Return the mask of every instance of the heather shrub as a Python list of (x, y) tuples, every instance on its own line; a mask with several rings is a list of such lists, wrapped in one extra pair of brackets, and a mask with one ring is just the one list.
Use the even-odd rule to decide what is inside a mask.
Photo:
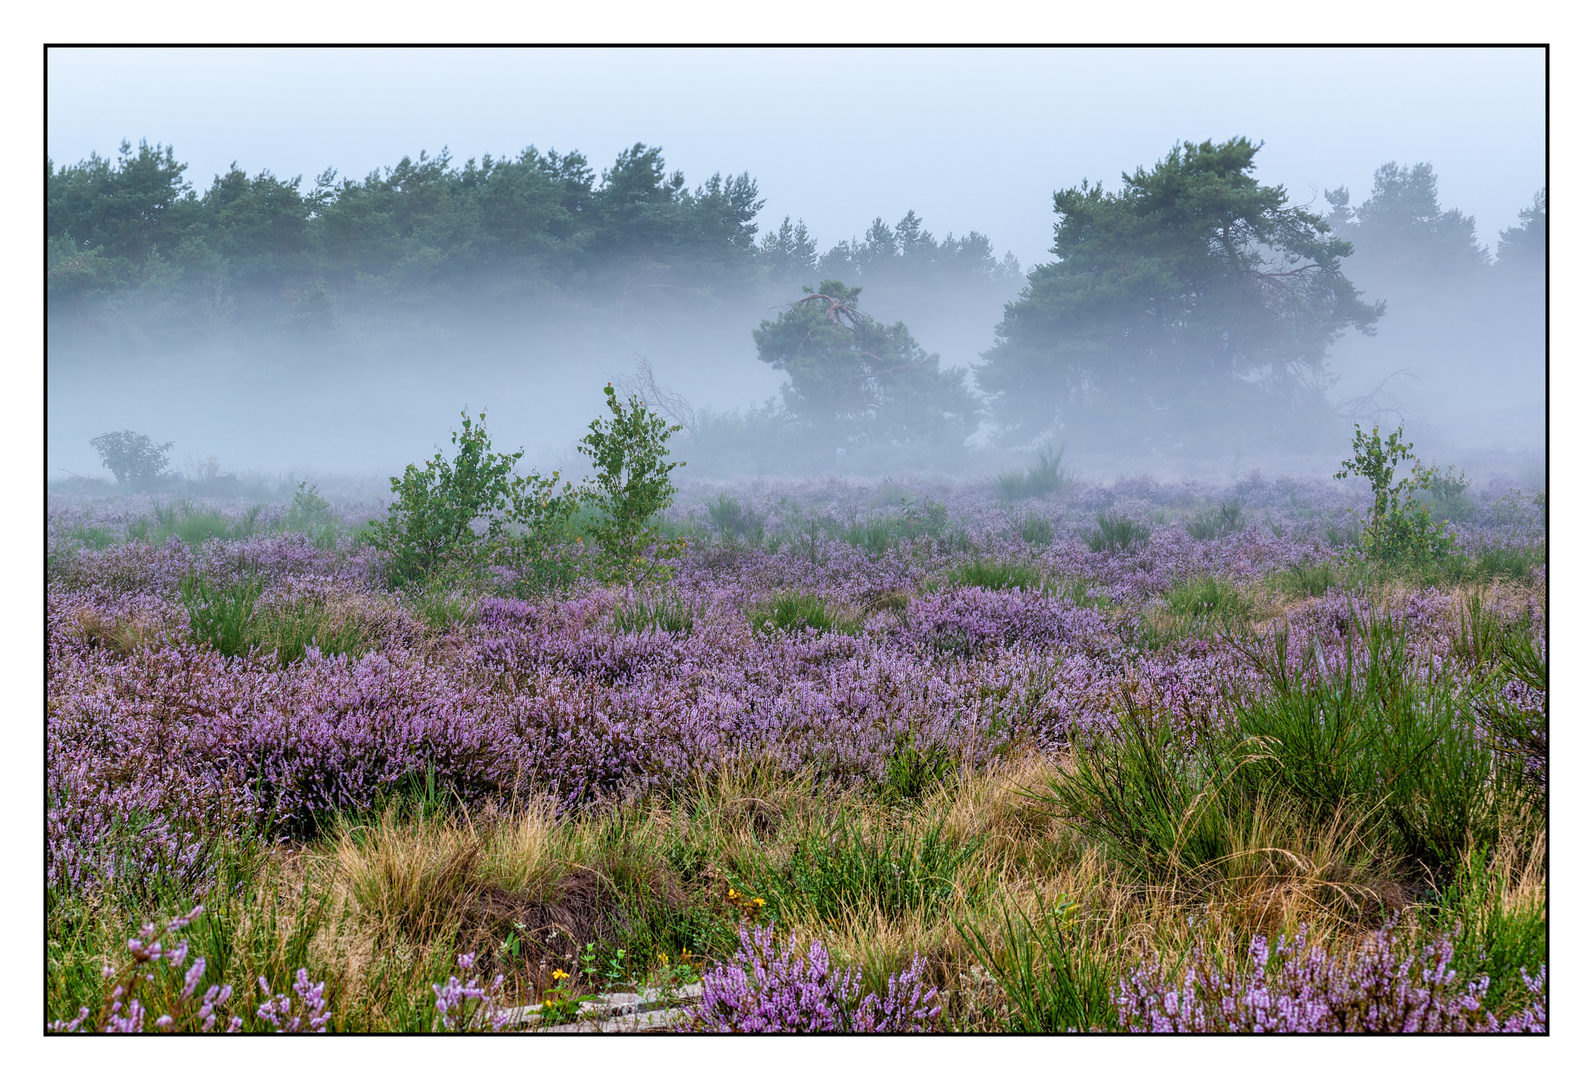
[(189, 961), (191, 951), (187, 939), (168, 945), (162, 939), (179, 933), (200, 918), (206, 909), (201, 905), (169, 921), (164, 932), (157, 936), (154, 923), (145, 923), (137, 937), (126, 940), (127, 961), (103, 968), (104, 985), (96, 1006), (82, 1005), (75, 1018), (52, 1021), (47, 1029), (57, 1032), (139, 1033), (148, 1030), (168, 1032), (235, 1032), (248, 1029), (310, 1033), (325, 1031), (330, 1012), (325, 996), (325, 983), (311, 983), (306, 969), (299, 968), (291, 988), (294, 995), (274, 994), (264, 976), (257, 977), (258, 995), (248, 995), (257, 1005), (250, 1014), (231, 983), (221, 983), (215, 974), (201, 994), (208, 967), (206, 956), (198, 955)]
[(1103, 512), (1098, 514), (1096, 527), (1085, 534), (1085, 541), (1090, 550), (1097, 553), (1106, 552), (1118, 553), (1135, 551), (1145, 546), (1150, 538), (1149, 528), (1124, 515)]
[(1244, 960), (1229, 963), (1197, 944), (1183, 969), (1166, 969), (1158, 957), (1135, 970), (1121, 983), (1116, 998), (1122, 1028), (1142, 1032), (1294, 1032), (1298, 1033), (1528, 1031), (1546, 1031), (1546, 969), (1519, 972), (1530, 997), (1529, 1005), (1501, 1021), (1482, 1004), (1490, 982), (1487, 976), (1461, 983), (1454, 967), (1454, 946), (1449, 934), (1430, 942), (1413, 941), (1388, 924), (1363, 948), (1347, 947), (1331, 953), (1321, 945), (1308, 947), (1303, 927), (1292, 940), (1280, 935), (1274, 947), (1262, 936), (1253, 937)]
[(885, 996), (861, 995), (861, 971), (834, 970), (828, 949), (816, 939), (803, 954), (794, 934), (782, 948), (775, 945), (771, 927), (739, 927), (740, 946), (727, 963), (708, 968), (703, 975), (703, 997), (681, 1030), (707, 1032), (818, 1032), (897, 1033), (931, 1031), (939, 1014), (938, 989), (924, 984), (924, 961), (916, 956), (908, 968), (889, 977)]

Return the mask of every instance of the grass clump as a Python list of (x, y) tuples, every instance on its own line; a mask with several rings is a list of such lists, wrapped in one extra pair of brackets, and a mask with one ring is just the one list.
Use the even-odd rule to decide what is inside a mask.
[(732, 495), (722, 492), (707, 507), (709, 520), (724, 542), (731, 543), (739, 539), (756, 546), (763, 543), (766, 531), (766, 515), (758, 513), (751, 508), (744, 506)]
[(1035, 512), (1028, 512), (1018, 526), (1019, 537), (1027, 543), (1039, 547), (1047, 547), (1053, 542), (1055, 530), (1053, 523), (1049, 517)]
[(1049, 494), (1071, 483), (1074, 479), (1061, 465), (1065, 446), (1053, 450), (1048, 446), (1039, 451), (1037, 462), (1024, 470), (1012, 470), (999, 474), (996, 479), (997, 495), (1004, 501), (1010, 502)]
[(244, 656), (260, 644), (259, 628), (256, 618), (256, 606), (263, 587), (258, 580), (250, 579), (228, 586), (217, 586), (198, 576), (190, 576), (182, 582), (180, 589), (181, 601), (188, 614), (190, 638), (199, 644), (207, 644), (226, 657)]
[(1044, 585), (1044, 575), (1039, 569), (1021, 562), (991, 559), (975, 559), (957, 565), (948, 572), (946, 580), (949, 587), (970, 587), (994, 590), (1038, 590)]
[(1240, 705), (1233, 725), (1237, 736), (1257, 741), (1264, 751), (1247, 759), (1243, 778), (1253, 792), (1285, 792), (1308, 820), (1320, 825), (1347, 815), (1365, 822), (1367, 834), (1384, 850), (1441, 876), (1453, 873), (1471, 843), (1493, 843), (1500, 833), (1499, 811), (1510, 803), (1508, 779), (1499, 777), (1490, 750), (1476, 739), (1474, 712), (1448, 681), (1422, 676), (1408, 653), (1405, 627), (1392, 616), (1353, 620), (1335, 664), (1311, 663), (1307, 672), (1288, 659), (1287, 634), (1278, 634), (1270, 650), (1253, 649), (1250, 657), (1270, 684), (1270, 693)]
[(699, 611), (676, 592), (669, 591), (652, 595), (636, 594), (626, 603), (615, 609), (613, 623), (616, 633), (636, 633), (651, 630), (658, 630), (673, 634), (690, 634)]
[(1237, 500), (1227, 500), (1215, 508), (1209, 509), (1189, 519), (1185, 524), (1186, 532), (1193, 538), (1199, 540), (1211, 540), (1240, 531), (1245, 526), (1241, 503)]
[(1085, 534), (1086, 544), (1092, 552), (1125, 553), (1139, 550), (1148, 543), (1150, 536), (1148, 527), (1124, 515), (1103, 512), (1097, 515), (1097, 526)]
[(1208, 574), (1178, 582), (1166, 596), (1167, 608), (1178, 616), (1209, 619), (1230, 620), (1248, 617), (1254, 607), (1233, 582)]
[(764, 632), (798, 632), (808, 629), (824, 632), (854, 633), (858, 627), (855, 619), (834, 606), (822, 595), (793, 591), (780, 591), (754, 605), (748, 615), (755, 629)]
[(190, 638), (197, 643), (206, 644), (228, 657), (245, 656), (258, 649), (274, 653), (277, 662), (283, 666), (302, 660), (311, 646), (326, 655), (360, 656), (370, 645), (358, 617), (322, 599), (300, 597), (266, 606), (261, 605), (262, 583), (253, 578), (225, 586), (215, 585), (193, 574), (181, 584), (181, 600), (188, 613)]
[(746, 886), (767, 900), (779, 918), (835, 923), (864, 912), (889, 919), (942, 907), (951, 899), (960, 870), (979, 852), (980, 840), (954, 841), (941, 821), (910, 832), (881, 829), (868, 835), (861, 829), (842, 821), (829, 831), (811, 833), (800, 838), (784, 862), (765, 861)]

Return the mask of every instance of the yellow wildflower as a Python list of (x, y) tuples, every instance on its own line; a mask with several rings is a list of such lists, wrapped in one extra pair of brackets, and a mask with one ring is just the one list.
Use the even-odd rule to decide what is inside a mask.
[(561, 980), (569, 977), (568, 973), (560, 969), (555, 969), (551, 977), (556, 980)]
[(752, 903), (758, 907), (762, 907), (765, 906), (765, 901), (761, 898), (754, 898)]

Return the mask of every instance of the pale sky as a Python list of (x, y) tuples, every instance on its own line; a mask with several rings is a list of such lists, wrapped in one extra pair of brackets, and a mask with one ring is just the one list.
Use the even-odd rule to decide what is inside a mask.
[(122, 138), (171, 144), (197, 191), (230, 165), (311, 181), (327, 166), (351, 177), (447, 145), (456, 160), (538, 149), (581, 150), (598, 170), (635, 141), (658, 146), (694, 187), (716, 171), (753, 174), (767, 202), (758, 222), (767, 230), (787, 215), (805, 220), (822, 248), (862, 234), (876, 215), (892, 224), (912, 208), (937, 235), (981, 231), (1028, 267), (1049, 257), (1053, 192), (1088, 178), (1116, 186), (1121, 172), (1153, 163), (1179, 141), (1244, 135), (1267, 142), (1257, 161), (1263, 182), (1284, 184), (1297, 202), (1342, 184), (1363, 200), (1374, 168), (1387, 161), (1434, 164), (1442, 203), (1476, 216), (1480, 240), (1491, 245), (1545, 182), (1545, 55), (1538, 49), (939, 49), (779, 50), (153, 49), (51, 49), (47, 67), (47, 152), (57, 165), (114, 154)]

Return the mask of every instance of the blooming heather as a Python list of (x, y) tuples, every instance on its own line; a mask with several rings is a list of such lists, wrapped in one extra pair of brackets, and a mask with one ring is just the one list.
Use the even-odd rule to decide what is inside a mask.
[(924, 961), (917, 954), (908, 968), (890, 976), (885, 998), (872, 994), (860, 999), (861, 970), (833, 970), (827, 948), (815, 939), (803, 953), (794, 934), (785, 945), (776, 949), (772, 928), (743, 925), (738, 928), (740, 946), (728, 963), (713, 966), (703, 975), (703, 996), (682, 1030), (717, 1032), (844, 1032), (895, 1033), (928, 1031), (940, 1013), (937, 988), (924, 985)]
[(1273, 948), (1262, 935), (1253, 938), (1239, 972), (1230, 972), (1196, 946), (1191, 960), (1181, 971), (1165, 969), (1158, 958), (1140, 967), (1120, 985), (1116, 998), (1120, 1024), (1128, 1030), (1148, 1032), (1386, 1032), (1545, 1031), (1546, 1016), (1546, 968), (1534, 976), (1521, 972), (1531, 1001), (1524, 1010), (1501, 1020), (1482, 1006), (1490, 982), (1485, 974), (1463, 985), (1453, 967), (1454, 949), (1449, 934), (1412, 950), (1392, 925), (1383, 928), (1359, 951), (1330, 954), (1319, 946), (1306, 948), (1304, 928), (1291, 940), (1281, 936)]

